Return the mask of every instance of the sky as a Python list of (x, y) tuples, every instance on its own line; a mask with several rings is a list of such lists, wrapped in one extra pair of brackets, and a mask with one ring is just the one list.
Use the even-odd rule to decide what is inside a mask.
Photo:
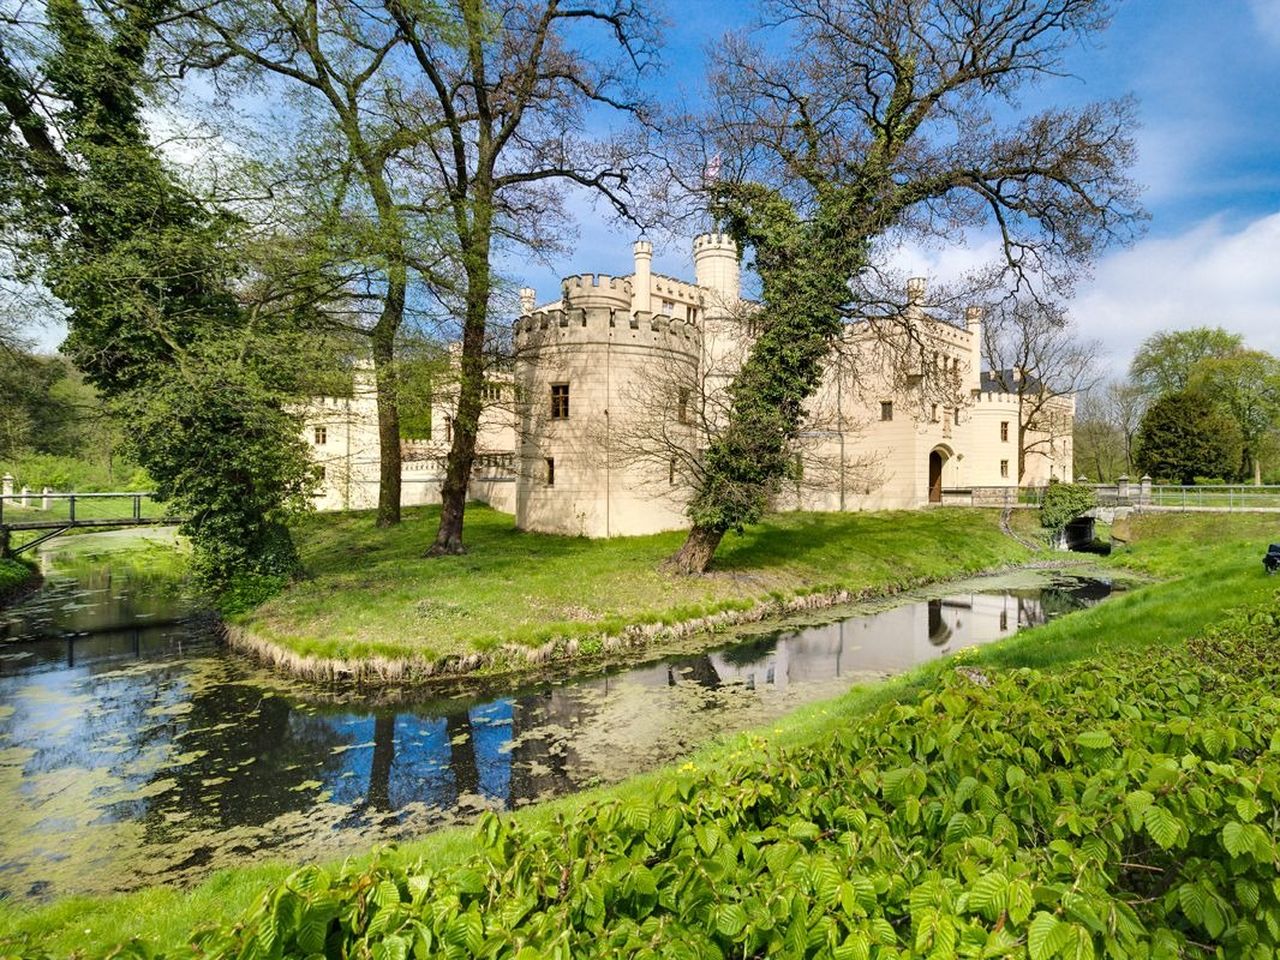
[[(1280, 354), (1280, 0), (1120, 0), (1111, 28), (1068, 56), (1068, 76), (1040, 84), (1023, 98), (1026, 110), (1134, 94), (1141, 119), (1135, 179), (1145, 187), (1144, 204), (1151, 217), (1145, 235), (1130, 247), (1107, 252), (1077, 291), (1070, 310), (1083, 336), (1101, 341), (1102, 368), (1119, 375), (1139, 343), (1155, 331), (1209, 324), (1240, 332), (1249, 345)], [(665, 0), (664, 71), (649, 82), (659, 99), (697, 101), (702, 93), (708, 49), (725, 31), (747, 25), (753, 4), (707, 0)], [(556, 298), (561, 277), (582, 272), (630, 274), (635, 229), (611, 223), (606, 210), (579, 196), (571, 205), (579, 221), (571, 252), (546, 265), (511, 256), (498, 266), (518, 285), (535, 286), (542, 301)], [(940, 280), (992, 259), (996, 249), (993, 236), (977, 232), (965, 246), (903, 250), (898, 266), (908, 273)], [(654, 270), (692, 280), (688, 242), (658, 242)], [(63, 333), (55, 324), (31, 331), (42, 346), (55, 348)]]
[[(1156, 331), (1217, 324), (1244, 335), (1248, 345), (1280, 354), (1280, 0), (1120, 0), (1111, 28), (1068, 56), (1069, 76), (1039, 85), (1024, 97), (1025, 109), (1134, 94), (1142, 124), (1136, 135), (1140, 156), (1133, 176), (1145, 188), (1143, 203), (1151, 217), (1144, 236), (1128, 248), (1106, 252), (1071, 302), (1071, 314), (1083, 336), (1101, 341), (1101, 367), (1110, 374), (1122, 373), (1139, 342)], [(667, 14), (672, 21), (664, 53), (663, 88), (695, 101), (702, 88), (707, 46), (727, 29), (744, 26), (750, 15), (747, 4), (686, 0)], [(630, 274), (633, 231), (604, 222), (605, 211), (582, 203), (576, 251), (551, 265), (513, 262), (506, 265), (548, 300), (557, 296), (560, 276), (586, 272)], [(993, 258), (995, 238), (979, 233), (964, 247), (905, 251), (900, 266), (910, 273), (942, 280)], [(692, 279), (687, 245), (668, 244), (655, 250), (655, 271)]]

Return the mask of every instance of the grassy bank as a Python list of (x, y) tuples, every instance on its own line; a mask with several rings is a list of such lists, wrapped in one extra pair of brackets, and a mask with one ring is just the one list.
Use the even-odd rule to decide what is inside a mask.
[[(985, 670), (1030, 666), (1056, 672), (1087, 657), (1127, 651), (1158, 653), (1204, 631), (1232, 606), (1259, 607), (1270, 598), (1278, 582), (1262, 575), (1258, 543), (1266, 544), (1273, 528), (1265, 517), (1163, 517), (1146, 518), (1132, 525), (1133, 546), (1110, 559), (1116, 566), (1169, 579), (1125, 594), (1098, 607), (1067, 617), (966, 655), (965, 664)], [(178, 949), (194, 926), (225, 922), (240, 915), (289, 872), (289, 865), (266, 863), (225, 871), (187, 892), (160, 888), (114, 898), (75, 898), (33, 910), (20, 906), (0, 907), (0, 937), (24, 939), (57, 955), (99, 956), (134, 935), (161, 949)], [(858, 724), (872, 711), (932, 688), (953, 671), (954, 662), (941, 660), (882, 684), (857, 689), (831, 702), (805, 707), (764, 733), (772, 745), (802, 749)], [(672, 769), (638, 777), (617, 786), (568, 797), (515, 814), (512, 819), (526, 829), (536, 830), (597, 800), (649, 798), (682, 772)], [(391, 857), (400, 863), (423, 858), (442, 871), (475, 853), (479, 846), (475, 831), (456, 828), (401, 847)], [(745, 749), (755, 750), (757, 741), (745, 734), (707, 747), (689, 759), (698, 771), (721, 769)]]
[(726, 539), (709, 576), (688, 579), (664, 573), (659, 565), (680, 546), (682, 532), (601, 541), (518, 532), (510, 517), (475, 504), (468, 509), (468, 555), (434, 560), (422, 556), (438, 517), (438, 508), (409, 509), (404, 523), (391, 530), (375, 530), (369, 513), (323, 514), (307, 518), (295, 531), (308, 577), (231, 625), (243, 644), (302, 674), (357, 673), (370, 678), (397, 677), (404, 668), (432, 672), (442, 663), (457, 668), (529, 666), (557, 656), (598, 652), (607, 637), (639, 642), (672, 625), (776, 611), (801, 597), (871, 597), (927, 582), (987, 570), (1026, 559), (1026, 550), (1000, 533), (994, 512), (961, 510), (856, 514), (786, 514)]
[(39, 581), (39, 573), (33, 565), (16, 559), (0, 558), (0, 605), (25, 592)]

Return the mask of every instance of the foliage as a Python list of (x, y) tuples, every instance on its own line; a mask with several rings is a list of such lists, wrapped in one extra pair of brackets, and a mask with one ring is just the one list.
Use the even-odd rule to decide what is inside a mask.
[(4, 600), (9, 594), (18, 590), (38, 575), (34, 566), (30, 563), (17, 558), (0, 558), (0, 601)]
[[(299, 436), (300, 423), (287, 412), (316, 356), (304, 334), (315, 313), (269, 253), (270, 244), (253, 244), (236, 217), (198, 196), (175, 176), (147, 137), (142, 112), (148, 90), (144, 67), (152, 38), (172, 6), (165, 0), (123, 4), (117, 17), (103, 18), (73, 0), (48, 5), (43, 45), (28, 66), (31, 84), (43, 72), (49, 82), (29, 94), (49, 101), (48, 115), (59, 127), (51, 132), (40, 115), (14, 116), (24, 100), (3, 103), (24, 137), (7, 141), (8, 156), (27, 176), (17, 195), (31, 221), (23, 258), (69, 311), (66, 352), (127, 425), (129, 451), (148, 471), (193, 540), (196, 576), (215, 587), (238, 570), (280, 576), (297, 561), (283, 519), (304, 504), (312, 469)], [(16, 83), (17, 70), (5, 59), (3, 79)]]
[(1243, 444), (1243, 461), (1239, 473), (1241, 477), (1253, 476), (1256, 481), (1261, 479), (1261, 454), (1269, 445), (1273, 445), (1280, 426), (1280, 360), (1265, 351), (1240, 349), (1226, 356), (1210, 357), (1197, 362), (1190, 372), (1190, 387), (1214, 398), (1237, 423)]
[(1187, 330), (1157, 332), (1142, 342), (1131, 362), (1129, 373), (1134, 384), (1148, 396), (1154, 398), (1164, 394), (1185, 391), (1191, 384), (1191, 373), (1196, 364), (1206, 359), (1226, 357), (1243, 348), (1242, 337), (1220, 328), (1198, 327)]
[(1060, 531), (1070, 522), (1098, 504), (1095, 490), (1087, 485), (1057, 482), (1051, 482), (1045, 491), (1040, 510), (1041, 525), (1048, 530)]
[(1239, 427), (1233, 418), (1224, 412), (1216, 401), (1202, 392), (1189, 390), (1160, 396), (1143, 416), (1136, 441), (1135, 458), (1138, 468), (1159, 481), (1173, 481), (1188, 485), (1194, 483), (1196, 477), (1234, 477), (1241, 463), (1242, 441)]
[(0, 460), (0, 475), (7, 473), (13, 476), (18, 489), (25, 485), (33, 491), (40, 491), (46, 486), (60, 492), (148, 491), (154, 484), (144, 469), (133, 465), (123, 457), (104, 462), (86, 455), (61, 456), (39, 453), (25, 453), (11, 459)]
[[(1236, 614), (1187, 647), (1166, 654), (1107, 657), (1062, 674), (957, 668), (938, 687), (889, 703), (813, 746), (786, 750), (757, 737), (734, 762), (705, 774), (684, 768), (650, 794), (595, 804), (532, 830), (487, 813), (476, 832), (481, 852), (449, 871), (387, 857), (333, 871), (308, 865), (271, 891), (241, 923), (197, 932), (196, 949), (204, 957), (361, 956), (616, 957), (837, 956), (1179, 957), (1194, 946), (1242, 957), (1270, 957), (1280, 943), (1280, 881), (1274, 825), (1280, 813), (1279, 601), (1263, 610)], [(137, 942), (124, 955), (159, 956)]]

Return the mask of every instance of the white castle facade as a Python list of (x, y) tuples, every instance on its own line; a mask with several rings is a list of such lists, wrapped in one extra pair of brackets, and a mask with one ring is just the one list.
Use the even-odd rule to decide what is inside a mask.
[[(514, 514), (521, 529), (593, 537), (641, 534), (689, 526), (685, 509), (697, 479), (701, 454), (727, 415), (727, 388), (750, 348), (759, 307), (741, 299), (738, 251), (727, 235), (706, 233), (693, 241), (694, 280), (690, 282), (654, 274), (650, 243), (636, 243), (633, 274), (617, 277), (587, 274), (564, 279), (558, 300), (539, 304), (534, 290), (521, 290), (521, 315), (513, 325), (511, 367), (486, 387), (487, 408), (481, 426), (472, 496)], [(918, 508), (941, 502), (945, 488), (1018, 486), (1020, 423), (1028, 417), (1019, 394), (997, 391), (998, 379), (981, 374), (981, 310), (967, 310), (963, 328), (934, 318), (926, 311), (924, 281), (911, 280), (905, 309), (891, 321), (853, 323), (832, 350), (820, 389), (809, 401), (792, 473), (776, 497), (775, 508), (825, 511)], [(377, 500), (377, 432), (372, 390), (359, 376), (353, 398), (318, 398), (308, 412), (307, 434), (326, 473), (320, 509), (371, 507)], [(1072, 477), (1073, 398), (1059, 397), (1044, 405), (1026, 433), (1022, 485)], [(432, 410), (430, 438), (405, 443), (405, 504), (437, 502), (450, 435), (451, 402), (444, 390)]]

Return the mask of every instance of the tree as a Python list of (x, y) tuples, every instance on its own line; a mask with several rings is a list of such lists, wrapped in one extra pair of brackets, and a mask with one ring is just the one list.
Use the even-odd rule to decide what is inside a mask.
[[(442, 513), (431, 555), (463, 553), (463, 519), (483, 400), (484, 374), (495, 351), (487, 321), (495, 289), (492, 261), (497, 247), (524, 244), (527, 237), (548, 237), (562, 217), (563, 190), (575, 185), (605, 198), (619, 213), (628, 210), (629, 178), (645, 159), (632, 145), (584, 136), (588, 111), (601, 108), (644, 120), (648, 107), (636, 94), (634, 79), (652, 63), (657, 27), (648, 8), (635, 0), (523, 0), (492, 7), (481, 0), (458, 0), (441, 8), (414, 0), (383, 0), (431, 92), (440, 134), (428, 144), (460, 263), (462, 331), (453, 437), (442, 492)], [(591, 42), (591, 27), (598, 28), (610, 47)]]
[(46, 21), (35, 26), (25, 60), (0, 56), (0, 98), (12, 136), (4, 138), (0, 161), (20, 179), (7, 181), (3, 201), (8, 229), (21, 217), (21, 256), (69, 311), (66, 353), (128, 422), (131, 447), (179, 514), (195, 548), (195, 572), (213, 586), (226, 586), (242, 575), (278, 577), (291, 572), (297, 560), (282, 519), (304, 505), (313, 473), (297, 419), (286, 412), (314, 360), (310, 305), (296, 296), (287, 274), (274, 273), (270, 242), (256, 246), (243, 232), (241, 221), (187, 189), (171, 172), (147, 138), (143, 117), (147, 54), (159, 24), (171, 11), (167, 0), (124, 2), (107, 16), (74, 0), (49, 0)]
[(947, 235), (968, 226), (995, 223), (1008, 272), (1023, 288), (1037, 279), (1059, 292), (1098, 248), (1130, 235), (1141, 215), (1125, 171), (1133, 156), (1131, 106), (1125, 101), (1049, 110), (1005, 126), (995, 118), (995, 103), (1012, 104), (1019, 87), (1060, 67), (1060, 54), (1076, 37), (1105, 27), (1108, 5), (1098, 0), (1060, 0), (993, 5), (959, 5), (941, 0), (775, 0), (766, 7), (774, 24), (785, 24), (789, 49), (730, 36), (719, 51), (712, 81), (715, 107), (703, 125), (722, 159), (706, 187), (712, 210), (751, 261), (760, 279), (763, 303), (753, 348), (730, 388), (731, 422), (706, 452), (706, 479), (689, 505), (693, 528), (673, 563), (686, 572), (705, 570), (726, 531), (758, 520), (788, 468), (788, 442), (800, 429), (804, 401), (817, 386), (832, 340), (849, 320), (893, 326), (904, 312), (878, 285), (885, 239)]
[(1243, 348), (1242, 338), (1219, 327), (1198, 327), (1183, 331), (1161, 331), (1144, 340), (1136, 352), (1130, 366), (1130, 380), (1148, 396), (1152, 398), (1168, 393), (1186, 390), (1190, 385), (1191, 371), (1196, 364), (1205, 359), (1226, 357)]
[(1030, 453), (1043, 452), (1068, 438), (1071, 420), (1069, 409), (1073, 396), (1091, 385), (1095, 361), (1100, 344), (1079, 339), (1067, 315), (1056, 307), (1036, 300), (1016, 300), (1004, 302), (989, 313), (984, 328), (984, 353), (993, 378), (1001, 391), (1019, 397), (1018, 441), (1018, 477), (1020, 484), (1025, 478), (1027, 458)]
[(1133, 476), (1136, 469), (1133, 456), (1135, 439), (1145, 407), (1145, 395), (1136, 387), (1119, 379), (1091, 386), (1083, 392), (1077, 405), (1075, 420), (1075, 454), (1078, 467), (1096, 480), (1105, 481), (1112, 480), (1123, 474)]
[(418, 154), (438, 132), (438, 115), (420, 109), (433, 93), (404, 68), (405, 37), (388, 12), (346, 3), (318, 5), (293, 0), (190, 4), (172, 26), (179, 69), (211, 70), (224, 99), (250, 81), (283, 91), (291, 108), (266, 119), (269, 137), (253, 144), (274, 156), (263, 168), (273, 196), (272, 213), (292, 223), (298, 259), (330, 280), (316, 285), (327, 301), (326, 315), (341, 329), (366, 337), (373, 359), (380, 457), (378, 526), (400, 522), (401, 468), (398, 347), (414, 282), (422, 284), (419, 296), (440, 296), (455, 283), (439, 240), (444, 206), (438, 183), (420, 173)]
[(1239, 466), (1243, 443), (1238, 424), (1215, 400), (1202, 392), (1189, 390), (1164, 394), (1153, 403), (1144, 415), (1137, 438), (1136, 461), (1140, 469), (1158, 480), (1173, 480), (1184, 485), (1191, 485), (1199, 478), (1229, 478)]
[(1262, 483), (1261, 451), (1274, 437), (1280, 426), (1280, 360), (1265, 351), (1240, 349), (1228, 355), (1207, 357), (1197, 362), (1189, 372), (1188, 381), (1191, 388), (1216, 399), (1236, 422), (1242, 441), (1242, 462), (1238, 471), (1241, 477), (1251, 476), (1256, 486)]

